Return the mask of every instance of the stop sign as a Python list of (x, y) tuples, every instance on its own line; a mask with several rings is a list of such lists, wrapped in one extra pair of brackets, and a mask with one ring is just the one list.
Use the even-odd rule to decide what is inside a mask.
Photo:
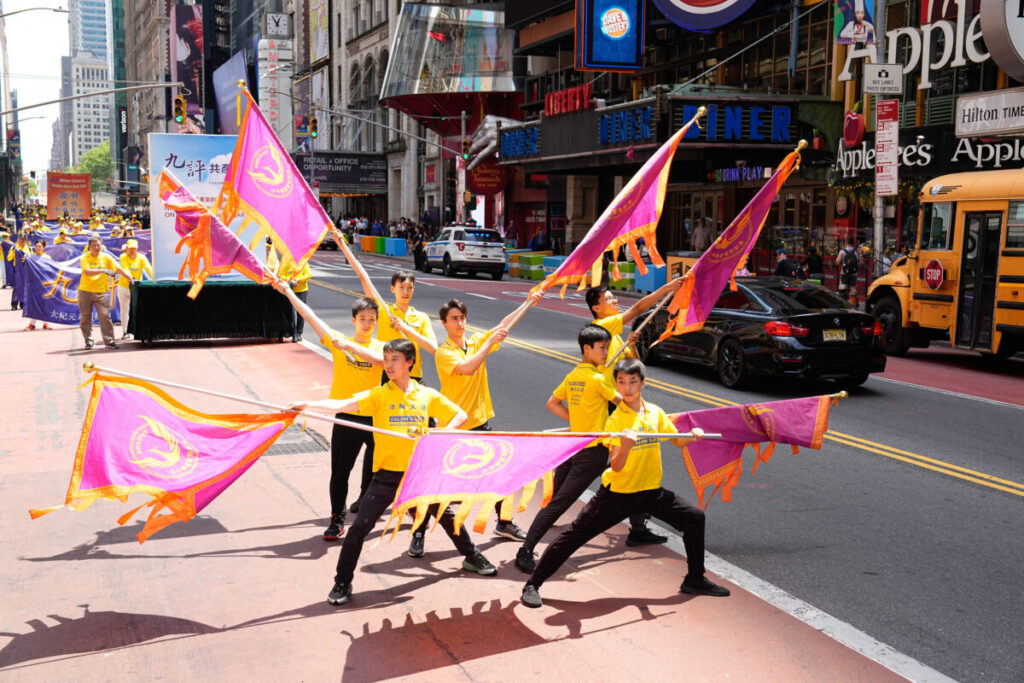
[(928, 287), (934, 290), (940, 288), (944, 281), (944, 270), (942, 264), (936, 259), (932, 259), (924, 266), (923, 273), (923, 280)]

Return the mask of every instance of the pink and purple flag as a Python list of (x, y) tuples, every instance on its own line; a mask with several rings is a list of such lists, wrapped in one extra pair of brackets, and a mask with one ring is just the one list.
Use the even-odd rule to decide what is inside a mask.
[(191, 519), (248, 469), (294, 421), (298, 413), (257, 415), (247, 414), (203, 414), (188, 408), (151, 384), (140, 380), (95, 375), (65, 505), (30, 511), (31, 517), (36, 518), (65, 506), (81, 511), (100, 498), (125, 502), (131, 493), (145, 493), (151, 500), (123, 515), (118, 521), (123, 525), (144, 506), (152, 508), (143, 530), (137, 536), (140, 543), (170, 524)]
[(242, 91), (245, 98), (245, 113), (225, 181), (213, 211), (228, 225), (240, 211), (244, 217), (243, 229), (248, 222), (255, 222), (259, 227), (250, 245), (250, 250), (269, 236), (276, 250), (281, 254), (281, 268), (293, 267), (296, 273), (313, 254), (327, 233), (332, 223), (248, 91)]
[[(656, 247), (656, 229), (662, 212), (671, 165), (678, 145), (685, 134), (704, 112), (701, 111), (659, 148), (619, 193), (569, 256), (554, 272), (533, 288), (533, 291), (544, 291), (560, 284), (564, 290), (570, 284), (579, 284), (581, 289), (586, 285), (588, 273), (591, 287), (600, 284), (603, 268), (603, 254), (608, 250), (615, 256), (620, 246), (627, 245), (641, 274), (645, 274), (647, 270), (637, 246), (637, 240), (643, 237), (653, 265), (665, 265)], [(614, 279), (620, 279), (616, 263), (613, 272)]]
[(270, 277), (263, 265), (226, 225), (219, 220), (206, 206), (168, 172), (164, 169), (158, 177), (158, 193), (165, 207), (176, 212), (175, 230), (182, 238), (176, 249), (176, 254), (185, 245), (188, 249), (188, 254), (179, 273), (180, 279), (188, 269), (188, 278), (193, 284), (187, 295), (195, 299), (209, 275), (226, 273), (235, 270), (259, 283), (270, 282)]
[[(427, 434), (419, 439), (393, 505), (388, 527), (399, 522), (409, 509), (415, 509), (416, 520), (412, 528), (417, 528), (425, 517), (428, 506), (437, 502), (443, 508), (455, 502), (461, 502), (455, 514), (456, 529), (461, 528), (476, 503), (483, 503), (474, 523), (474, 530), (482, 534), (495, 502), (502, 501), (502, 519), (510, 518), (513, 510), (524, 510), (534, 494), (537, 484), (543, 481), (543, 506), (553, 495), (553, 469), (593, 441), (594, 436), (574, 437), (551, 437), (466, 434)], [(514, 493), (523, 488), (518, 505), (514, 507)]]
[[(730, 501), (733, 487), (738, 483), (742, 469), (742, 451), (747, 444), (753, 446), (757, 454), (753, 470), (770, 459), (777, 443), (790, 444), (794, 453), (800, 445), (819, 450), (827, 427), (830, 408), (837, 399), (827, 395), (754, 404), (729, 406), (679, 414), (674, 422), (679, 432), (689, 432), (696, 426), (708, 433), (721, 433), (721, 440), (703, 440), (690, 442), (683, 449), (683, 457), (687, 471), (697, 493), (699, 506), (706, 507), (720, 490), (723, 501)], [(705, 502), (706, 488), (714, 487)]]
[(669, 322), (658, 342), (674, 335), (700, 330), (727, 283), (733, 282), (734, 273), (745, 264), (748, 256), (755, 244), (776, 196), (791, 173), (799, 166), (800, 156), (799, 151), (793, 151), (783, 160), (771, 178), (726, 229), (704, 253), (693, 267), (685, 276), (684, 282), (668, 306)]

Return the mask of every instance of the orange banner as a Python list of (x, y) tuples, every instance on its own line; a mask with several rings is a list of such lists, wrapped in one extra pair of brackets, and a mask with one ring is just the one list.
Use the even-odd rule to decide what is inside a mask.
[(91, 213), (91, 174), (51, 172), (47, 172), (47, 220), (56, 220), (66, 213), (72, 218), (83, 220), (88, 220)]

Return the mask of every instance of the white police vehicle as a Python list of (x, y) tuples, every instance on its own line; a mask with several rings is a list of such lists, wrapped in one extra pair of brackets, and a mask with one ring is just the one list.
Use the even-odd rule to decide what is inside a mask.
[(471, 275), (480, 272), (490, 273), (493, 280), (501, 280), (505, 271), (507, 256), (501, 235), (496, 230), (466, 225), (451, 225), (442, 228), (435, 240), (426, 245), (423, 272), (430, 273), (433, 268), (440, 268), (445, 275), (452, 276), (459, 272), (466, 272)]

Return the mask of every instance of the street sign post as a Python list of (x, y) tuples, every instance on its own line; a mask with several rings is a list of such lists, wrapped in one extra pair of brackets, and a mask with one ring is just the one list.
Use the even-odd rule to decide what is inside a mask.
[(898, 183), (899, 121), (899, 110), (900, 100), (892, 100), (878, 100), (876, 107), (876, 141), (875, 145), (876, 161), (876, 194), (880, 197), (898, 195)]

